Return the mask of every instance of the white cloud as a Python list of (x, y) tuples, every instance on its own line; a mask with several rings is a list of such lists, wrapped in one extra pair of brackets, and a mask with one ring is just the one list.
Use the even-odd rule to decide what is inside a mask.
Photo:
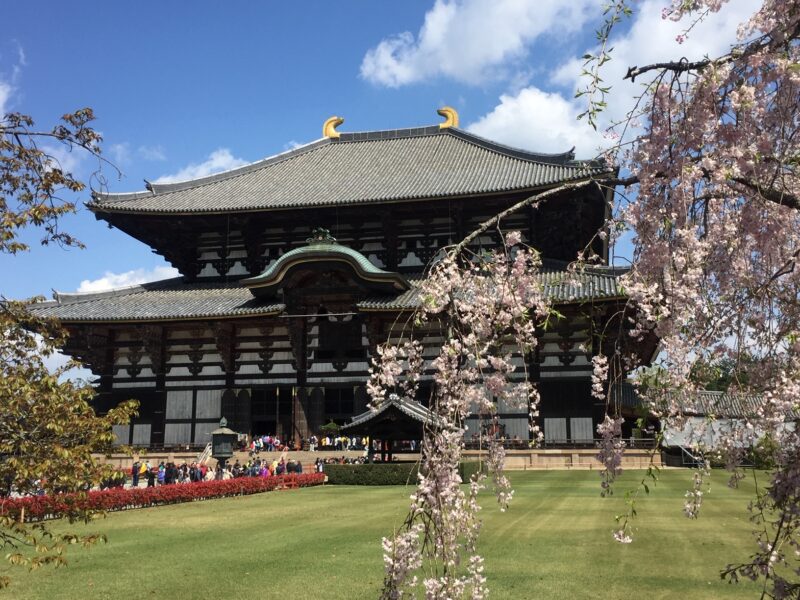
[(424, 23), (416, 37), (410, 32), (406, 31), (385, 39), (366, 53), (361, 65), (361, 76), (371, 82), (391, 87), (397, 87), (441, 75), (460, 81), (477, 85), (488, 78), (495, 79), (506, 75), (504, 68), (511, 62), (526, 57), (529, 45), (538, 37), (545, 34), (555, 37), (578, 31), (586, 21), (589, 8), (597, 4), (592, 0), (536, 0), (436, 0), (433, 8), (426, 13)]
[(111, 144), (106, 147), (106, 153), (110, 156), (113, 163), (120, 167), (127, 165), (133, 162), (135, 156), (148, 161), (162, 161), (166, 160), (166, 156), (162, 147), (157, 145), (155, 146), (142, 145), (136, 148), (135, 153), (129, 142), (120, 142), (122, 143)]
[[(610, 45), (614, 47), (613, 59), (603, 67), (602, 78), (613, 87), (607, 99), (608, 105), (600, 123), (623, 118), (634, 105), (634, 94), (640, 93), (641, 86), (622, 80), (629, 66), (639, 66), (686, 56), (691, 60), (724, 54), (735, 41), (736, 27), (758, 8), (758, 0), (733, 0), (717, 14), (713, 14), (693, 29), (687, 41), (681, 45), (676, 42), (675, 37), (683, 32), (689, 22), (677, 23), (660, 18), (664, 3), (660, 0), (647, 0), (638, 5), (633, 22), (628, 30), (612, 39)], [(562, 86), (564, 93), (548, 92), (531, 85), (513, 94), (504, 94), (495, 108), (467, 128), (477, 134), (514, 146), (546, 152), (564, 151), (575, 145), (578, 158), (594, 157), (598, 147), (609, 144), (584, 121), (576, 121), (577, 116), (585, 109), (585, 98), (573, 98), (575, 90), (586, 85), (580, 77), (582, 61), (576, 58), (556, 68), (551, 81)]]
[(137, 152), (143, 159), (151, 161), (162, 161), (166, 160), (166, 155), (163, 147), (159, 145), (152, 146), (142, 145), (137, 150)]
[(190, 180), (204, 177), (216, 173), (228, 170), (245, 165), (247, 161), (233, 156), (228, 148), (219, 148), (210, 154), (208, 158), (201, 163), (188, 165), (174, 174), (165, 175), (155, 180), (155, 183), (166, 183)]
[[(95, 377), (89, 369), (81, 367), (74, 367), (64, 372), (59, 378), (60, 381), (68, 380), (77, 381), (81, 380), (90, 381)], [(55, 373), (56, 370), (66, 365), (70, 359), (70, 357), (63, 355), (59, 350), (49, 355), (43, 357), (44, 364), (50, 373)]]
[(16, 46), (17, 61), (11, 68), (11, 77), (7, 80), (0, 78), (0, 118), (2, 118), (5, 114), (11, 110), (9, 104), (12, 97), (17, 90), (17, 84), (23, 67), (27, 66), (26, 56), (23, 48), (15, 39), (13, 42)]
[(548, 93), (532, 86), (523, 89), (514, 95), (501, 95), (499, 104), (490, 112), (468, 127), (468, 130), (482, 136), (511, 146), (544, 152), (564, 152), (575, 146), (577, 158), (586, 158), (596, 156), (598, 147), (602, 144), (602, 137), (584, 123), (577, 120), (578, 109), (574, 103), (565, 99), (557, 93)]
[(22, 46), (15, 40), (17, 47), (18, 66), (21, 67), (27, 66), (27, 62), (26, 55)]
[[(646, 65), (662, 61), (675, 60), (685, 57), (690, 60), (697, 60), (707, 56), (718, 56), (727, 52), (736, 39), (737, 26), (748, 18), (761, 4), (761, 0), (733, 0), (723, 5), (719, 13), (711, 14), (694, 28), (682, 45), (675, 40), (691, 22), (690, 17), (678, 23), (662, 18), (663, 0), (646, 0), (636, 7), (635, 20), (628, 31), (612, 39), (610, 45), (614, 48), (611, 61), (604, 65), (602, 75), (604, 81), (613, 86), (608, 99), (607, 119), (618, 119), (624, 117), (634, 104), (634, 96), (641, 93), (640, 81), (633, 83), (623, 79), (629, 67)], [(580, 76), (582, 60), (576, 58), (560, 66), (553, 74), (553, 81), (564, 86), (571, 97), (575, 90), (586, 85)], [(576, 102), (583, 108), (583, 104), (579, 98)]]
[(121, 273), (105, 272), (103, 277), (93, 280), (83, 280), (78, 288), (77, 292), (97, 292), (135, 285), (152, 281), (176, 277), (180, 274), (175, 268), (166, 266), (159, 266), (150, 270), (141, 268)]
[[(70, 358), (59, 351), (58, 350), (49, 354), (44, 354), (42, 351), (44, 347), (43, 341), (41, 335), (35, 334), (38, 350), (46, 369), (53, 375), (59, 369), (63, 367), (69, 362)], [(71, 380), (76, 381), (82, 380), (87, 381), (93, 378), (92, 372), (88, 369), (80, 367), (74, 367), (61, 374), (59, 381)]]
[(118, 165), (122, 165), (129, 162), (131, 157), (130, 154), (130, 145), (125, 141), (124, 143), (119, 143), (109, 146), (109, 151), (114, 162)]
[(298, 142), (295, 140), (291, 140), (284, 144), (283, 150), (286, 151), (290, 151), (295, 149), (303, 145), (302, 143)]
[(8, 112), (7, 104), (8, 104), (14, 89), (9, 82), (4, 81), (0, 80), (0, 118)]
[(86, 152), (79, 148), (70, 148), (64, 144), (58, 145), (54, 145), (46, 144), (41, 147), (41, 150), (50, 156), (55, 166), (64, 172), (75, 174), (77, 170), (88, 155)]

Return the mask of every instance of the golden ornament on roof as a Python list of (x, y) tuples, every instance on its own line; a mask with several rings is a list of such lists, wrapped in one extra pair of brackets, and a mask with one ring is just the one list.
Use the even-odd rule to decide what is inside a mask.
[(336, 116), (332, 116), (324, 122), (323, 127), (323, 136), (329, 138), (340, 138), (340, 133), (336, 131), (336, 128), (344, 122), (343, 118)]
[(447, 106), (437, 109), (437, 113), (447, 119), (438, 125), (442, 129), (452, 127), (459, 127), (459, 117), (458, 113), (454, 108)]

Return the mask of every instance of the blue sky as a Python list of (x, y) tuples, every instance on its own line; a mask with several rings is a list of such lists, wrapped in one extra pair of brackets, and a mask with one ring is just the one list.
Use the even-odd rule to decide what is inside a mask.
[[(186, 178), (238, 166), (320, 138), (322, 121), (335, 114), (345, 118), (342, 132), (437, 124), (436, 108), (449, 103), (460, 111), (462, 127), (501, 142), (540, 151), (562, 151), (576, 145), (579, 157), (590, 157), (604, 140), (574, 116), (583, 108), (572, 97), (578, 84), (579, 58), (593, 43), (593, 31), (601, 21), (601, 0), (474, 0), (379, 2), (276, 2), (244, 3), (190, 2), (49, 2), (15, 2), (4, 11), (9, 24), (0, 40), (0, 112), (19, 111), (33, 116), (39, 126), (51, 126), (60, 114), (86, 106), (94, 108), (105, 154), (124, 172), (122, 178), (105, 168), (110, 192), (142, 190), (142, 179)], [(0, 256), (0, 294), (15, 298), (60, 291), (94, 290), (172, 275), (166, 263), (146, 246), (99, 222), (85, 209), (63, 223), (88, 246), (84, 251), (35, 246), (31, 252), (14, 257)], [(756, 0), (736, 0), (693, 32), (688, 42), (679, 47), (673, 40), (681, 28), (660, 18), (665, 1), (643, 0), (636, 16), (616, 33), (617, 56), (606, 73), (614, 87), (609, 118), (623, 115), (636, 88), (620, 80), (627, 66), (668, 58), (722, 53), (733, 40), (734, 26), (753, 10)], [(97, 166), (83, 157), (58, 153), (64, 164), (86, 178)]]

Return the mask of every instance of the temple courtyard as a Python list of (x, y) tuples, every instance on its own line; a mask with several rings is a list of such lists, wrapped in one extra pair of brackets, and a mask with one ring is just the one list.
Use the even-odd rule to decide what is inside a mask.
[[(310, 598), (341, 599), (377, 598), (383, 577), (380, 542), (405, 516), (411, 488), (328, 486), (113, 513), (87, 526), (73, 525), (80, 531), (104, 532), (109, 544), (91, 549), (70, 548), (68, 568), (12, 571), (13, 585), (0, 596), (22, 599), (261, 598)], [(611, 498), (601, 498), (597, 471), (534, 471), (510, 473), (516, 492), (509, 512), (501, 513), (485, 492), (480, 550), (485, 559), (492, 599), (563, 598), (753, 598), (757, 590), (754, 584), (729, 585), (719, 579), (719, 571), (729, 562), (746, 560), (754, 546), (746, 506), (755, 490), (750, 476), (735, 491), (725, 486), (725, 472), (713, 472), (711, 491), (706, 494), (700, 518), (691, 522), (682, 515), (683, 496), (692, 479), (690, 470), (663, 470), (658, 485), (638, 500), (635, 542), (623, 546), (611, 540), (615, 514), (624, 512), (625, 492), (641, 479), (643, 472), (627, 472)]]

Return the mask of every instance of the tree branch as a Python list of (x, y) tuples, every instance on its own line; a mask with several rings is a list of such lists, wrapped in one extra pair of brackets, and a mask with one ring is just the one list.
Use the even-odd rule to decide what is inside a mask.
[(744, 177), (732, 177), (730, 180), (758, 193), (763, 198), (768, 201), (800, 211), (800, 198), (796, 195), (773, 188), (763, 188), (759, 183)]
[[(637, 76), (652, 70), (664, 70), (679, 73), (704, 69), (711, 64), (724, 64), (736, 59), (742, 59), (768, 46), (773, 41), (769, 35), (764, 35), (744, 45), (735, 46), (729, 53), (715, 59), (706, 58), (702, 60), (689, 62), (685, 57), (678, 61), (672, 61), (652, 64), (642, 67), (633, 66), (628, 69), (627, 73), (623, 79), (630, 79), (633, 83)], [(800, 31), (800, 24), (789, 32), (788, 39), (796, 39)]]
[[(492, 227), (500, 223), (502, 219), (515, 212), (529, 205), (537, 204), (548, 197), (570, 190), (575, 190), (594, 185), (598, 185), (598, 181), (590, 179), (579, 182), (566, 184), (551, 189), (531, 196), (515, 204), (479, 225), (472, 233), (464, 238), (460, 243), (453, 247), (452, 251), (453, 255), (458, 255), (473, 241)], [(607, 180), (601, 180), (604, 184)]]
[(644, 73), (654, 70), (665, 70), (672, 71), (676, 73), (680, 73), (697, 70), (701, 70), (713, 62), (724, 61), (724, 59), (719, 59), (715, 61), (708, 59), (690, 62), (684, 58), (679, 61), (675, 61), (656, 63), (642, 67), (635, 66), (629, 67), (627, 72), (623, 79), (630, 79), (633, 83), (636, 77)]

